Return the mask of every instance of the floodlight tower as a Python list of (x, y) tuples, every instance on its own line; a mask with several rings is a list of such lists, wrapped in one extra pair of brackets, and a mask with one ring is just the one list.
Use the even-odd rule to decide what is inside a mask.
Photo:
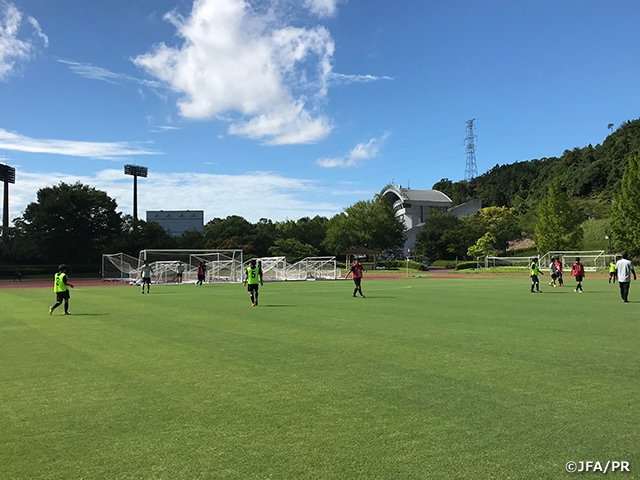
[(475, 153), (475, 140), (478, 136), (474, 134), (474, 123), (475, 119), (467, 120), (467, 135), (465, 139), (466, 147), (466, 157), (465, 176), (465, 180), (470, 181), (477, 176), (477, 169)]
[(133, 165), (124, 165), (124, 173), (127, 175), (131, 175), (134, 177), (133, 190), (133, 218), (136, 222), (138, 218), (137, 213), (137, 179), (140, 175), (140, 177), (146, 178), (148, 173), (148, 168), (143, 166)]
[(3, 221), (2, 225), (3, 229), (3, 237), (7, 235), (7, 230), (9, 223), (9, 183), (15, 184), (15, 168), (12, 167), (5, 164), (0, 164), (0, 179), (4, 184), (3, 216)]

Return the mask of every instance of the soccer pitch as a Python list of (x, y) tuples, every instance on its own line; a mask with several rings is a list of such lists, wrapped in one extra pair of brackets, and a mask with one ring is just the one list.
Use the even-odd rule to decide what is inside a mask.
[(354, 283), (341, 281), (269, 283), (260, 288), (260, 306), (253, 308), (242, 285), (152, 286), (150, 296), (131, 286), (73, 289), (69, 316), (63, 316), (61, 307), (50, 317), (47, 309), (55, 300), (51, 289), (0, 290), (0, 479), (7, 479), (419, 479), (516, 479), (565, 478), (567, 461), (629, 462), (628, 479), (640, 468), (640, 374), (640, 283), (631, 285), (630, 304), (621, 303), (617, 285), (608, 285), (605, 278), (586, 278), (584, 294), (574, 294), (572, 278), (564, 288), (551, 289), (541, 277), (543, 294), (529, 294), (529, 278), (525, 277), (425, 278), (362, 281), (365, 299), (351, 297)]

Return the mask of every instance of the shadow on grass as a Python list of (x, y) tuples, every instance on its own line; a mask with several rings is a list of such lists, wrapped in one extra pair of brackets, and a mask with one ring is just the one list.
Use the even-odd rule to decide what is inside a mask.
[[(72, 313), (67, 316), (73, 317), (84, 316), (108, 316), (111, 314), (107, 313)], [(54, 313), (54, 316), (66, 316), (64, 315), (55, 315)]]
[(300, 305), (294, 304), (261, 304), (259, 306), (263, 307), (276, 308), (293, 307), (297, 307)]

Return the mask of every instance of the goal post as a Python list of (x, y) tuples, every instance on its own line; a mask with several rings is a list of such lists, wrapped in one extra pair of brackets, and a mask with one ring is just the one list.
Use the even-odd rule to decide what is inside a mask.
[(340, 278), (340, 272), (337, 267), (336, 257), (308, 257), (287, 267), (287, 280), (317, 280), (336, 279)]
[(580, 258), (581, 263), (584, 265), (585, 271), (594, 271), (606, 269), (612, 256), (610, 255), (606, 255), (604, 250), (592, 250), (588, 251), (550, 251), (540, 257), (540, 267), (544, 268), (550, 265), (551, 258), (559, 259), (562, 264), (563, 268), (571, 268), (576, 258)]
[(507, 257), (489, 256), (478, 259), (478, 267), (481, 268), (509, 267), (521, 269), (527, 269), (531, 264), (531, 259), (536, 257)]
[(112, 281), (135, 282), (138, 277), (138, 259), (124, 253), (119, 253), (115, 254), (103, 254), (102, 258), (101, 277), (102, 281)]
[(140, 252), (138, 260), (138, 269), (147, 261), (152, 266), (154, 280), (159, 283), (175, 283), (179, 264), (184, 268), (182, 279), (184, 283), (195, 283), (197, 279), (197, 270), (200, 263), (205, 265), (205, 281), (215, 283), (224, 282), (237, 283), (242, 281), (242, 265), (243, 251), (239, 249), (147, 249)]
[(243, 275), (246, 268), (250, 265), (251, 260), (255, 260), (261, 267), (264, 281), (283, 281), (287, 280), (287, 269), (288, 265), (284, 256), (278, 257), (263, 257), (251, 259), (244, 262)]
[(202, 263), (205, 267), (205, 282), (218, 283), (224, 282), (231, 283), (237, 283), (242, 282), (243, 251), (238, 249), (229, 250), (214, 250), (191, 253), (189, 261), (189, 271), (194, 273), (197, 276), (198, 265)]

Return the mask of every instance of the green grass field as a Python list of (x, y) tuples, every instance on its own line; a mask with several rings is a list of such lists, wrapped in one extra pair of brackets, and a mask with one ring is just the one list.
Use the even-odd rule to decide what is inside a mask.
[(537, 479), (566, 478), (565, 463), (574, 461), (629, 461), (631, 472), (619, 476), (631, 479), (640, 468), (640, 347), (640, 283), (631, 285), (630, 304), (622, 304), (617, 289), (602, 278), (586, 278), (584, 295), (574, 293), (571, 278), (564, 288), (552, 289), (543, 282), (544, 295), (529, 294), (528, 277), (426, 278), (363, 281), (365, 299), (351, 298), (352, 282), (295, 282), (268, 284), (261, 288), (261, 306), (252, 309), (245, 289), (241, 285), (153, 286), (149, 296), (132, 287), (75, 288), (72, 292), (70, 317), (46, 312), (55, 299), (50, 289), (0, 290), (0, 479), (479, 479)]

